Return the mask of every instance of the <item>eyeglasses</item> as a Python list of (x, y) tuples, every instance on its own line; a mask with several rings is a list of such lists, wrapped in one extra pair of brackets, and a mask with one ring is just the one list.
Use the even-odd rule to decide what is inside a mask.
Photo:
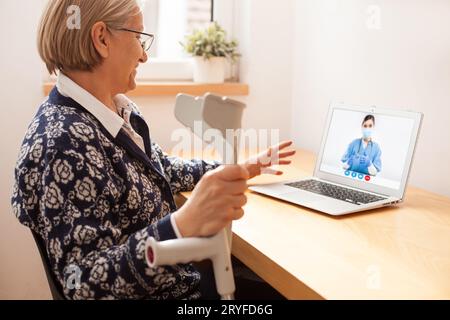
[(141, 35), (139, 40), (141, 44), (141, 46), (144, 51), (148, 51), (151, 47), (153, 43), (155, 36), (152, 34), (141, 32), (134, 30), (124, 28), (118, 29), (116, 29), (120, 31), (124, 31), (133, 33)]

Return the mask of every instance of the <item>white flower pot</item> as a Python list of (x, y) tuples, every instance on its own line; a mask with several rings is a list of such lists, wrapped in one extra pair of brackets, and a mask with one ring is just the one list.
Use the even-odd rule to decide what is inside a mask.
[(214, 57), (206, 60), (202, 57), (193, 57), (194, 82), (199, 83), (223, 83), (225, 79), (225, 73), (226, 57)]

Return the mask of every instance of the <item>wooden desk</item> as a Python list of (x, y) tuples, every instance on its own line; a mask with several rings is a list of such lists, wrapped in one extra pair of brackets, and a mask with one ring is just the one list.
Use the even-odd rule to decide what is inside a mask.
[[(404, 203), (396, 207), (385, 208), (336, 218), (305, 208), (280, 201), (249, 191), (244, 217), (233, 224), (233, 254), (251, 269), (289, 299), (450, 299), (450, 199), (420, 189), (409, 187)], [(259, 176), (249, 184), (274, 182), (311, 175), (315, 161), (314, 154), (299, 150), (294, 160), (283, 176)]]

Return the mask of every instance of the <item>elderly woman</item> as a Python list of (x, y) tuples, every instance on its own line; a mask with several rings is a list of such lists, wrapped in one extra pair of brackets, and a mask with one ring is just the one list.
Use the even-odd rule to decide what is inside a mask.
[[(38, 37), (39, 52), (50, 73), (58, 74), (57, 84), (32, 121), (25, 136), (15, 171), (16, 182), (12, 199), (14, 211), (21, 223), (32, 229), (45, 244), (52, 271), (63, 288), (67, 299), (114, 299), (127, 298), (168, 299), (194, 299), (200, 297), (199, 289), (200, 273), (189, 263), (151, 269), (145, 262), (144, 244), (148, 237), (164, 240), (180, 237), (197, 237), (214, 235), (231, 221), (242, 217), (248, 179), (260, 174), (262, 168), (274, 164), (257, 162), (233, 166), (221, 166), (217, 163), (198, 160), (189, 161), (167, 156), (150, 138), (148, 128), (136, 105), (122, 94), (135, 88), (136, 67), (148, 59), (146, 52), (154, 37), (143, 32), (143, 17), (136, 0), (50, 0), (42, 17)], [(81, 14), (80, 28), (68, 28), (68, 8), (76, 4)], [(67, 286), (68, 269), (75, 265), (81, 272), (79, 287)], [(185, 205), (177, 209), (173, 194), (194, 189), (193, 195)], [(286, 158), (292, 155), (292, 151), (279, 151), (291, 144), (287, 142), (277, 149), (279, 158)], [(284, 159), (277, 164), (288, 164), (290, 160)]]

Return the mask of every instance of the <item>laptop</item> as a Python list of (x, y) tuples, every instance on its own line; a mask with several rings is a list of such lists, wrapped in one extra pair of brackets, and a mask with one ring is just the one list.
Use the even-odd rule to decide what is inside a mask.
[(374, 107), (351, 106), (340, 103), (332, 103), (329, 110), (327, 122), (313, 176), (308, 178), (278, 183), (251, 186), (250, 190), (325, 213), (336, 216), (392, 205), (403, 201), (406, 187), (414, 153), (423, 117), (421, 113)]

